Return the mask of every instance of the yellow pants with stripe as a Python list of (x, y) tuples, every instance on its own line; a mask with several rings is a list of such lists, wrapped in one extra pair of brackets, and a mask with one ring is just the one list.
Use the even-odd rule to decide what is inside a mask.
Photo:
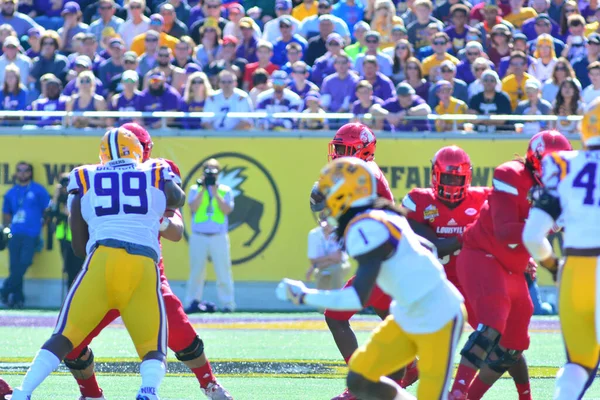
[(453, 360), (455, 349), (463, 329), (464, 313), (457, 316), (436, 332), (424, 334), (414, 334), (404, 331), (396, 322), (392, 315), (388, 316), (375, 330), (366, 344), (358, 348), (354, 353), (349, 362), (349, 370), (356, 373), (373, 382), (378, 382), (382, 376), (386, 376), (407, 365), (418, 356), (419, 378), (420, 382), (417, 391), (417, 398), (426, 400), (437, 399), (446, 399), (453, 370)]
[(87, 258), (81, 272), (72, 285), (61, 309), (54, 334), (62, 334), (76, 347), (94, 330), (103, 319), (108, 311), (114, 309), (119, 311), (123, 321), (133, 341), (139, 356), (143, 358), (148, 352), (157, 351), (166, 354), (167, 331), (166, 316), (160, 288), (159, 270), (156, 264), (151, 258), (129, 254), (123, 249), (99, 246)]
[(593, 257), (568, 256), (563, 267), (560, 278), (559, 295), (559, 311), (562, 334), (566, 347), (568, 361), (590, 369), (595, 368), (600, 355), (600, 348), (596, 335), (596, 300), (597, 280), (596, 275), (599, 262), (599, 258)]

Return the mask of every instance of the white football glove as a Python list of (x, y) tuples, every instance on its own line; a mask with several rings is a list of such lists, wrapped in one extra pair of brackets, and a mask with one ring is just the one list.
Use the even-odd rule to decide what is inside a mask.
[(276, 289), (276, 294), (278, 299), (284, 301), (289, 301), (296, 305), (303, 304), (304, 295), (306, 294), (307, 288), (303, 282), (286, 278), (284, 278), (278, 285)]

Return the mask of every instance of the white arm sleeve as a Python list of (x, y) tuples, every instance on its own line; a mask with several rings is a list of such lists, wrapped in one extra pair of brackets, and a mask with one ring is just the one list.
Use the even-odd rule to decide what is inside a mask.
[(547, 233), (551, 230), (554, 225), (554, 220), (548, 213), (538, 208), (531, 208), (528, 218), (523, 231), (523, 242), (526, 247), (533, 258), (537, 260), (544, 260), (552, 256), (553, 250), (551, 245), (546, 237)]
[(344, 311), (350, 311), (361, 310), (363, 306), (358, 295), (354, 287), (351, 286), (340, 290), (334, 290), (328, 291), (312, 289), (307, 289), (304, 299), (304, 303), (310, 305), (321, 308)]

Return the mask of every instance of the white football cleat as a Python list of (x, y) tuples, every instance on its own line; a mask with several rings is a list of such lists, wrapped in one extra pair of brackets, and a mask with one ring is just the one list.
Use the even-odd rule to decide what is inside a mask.
[(218, 382), (210, 382), (205, 390), (204, 388), (201, 389), (208, 399), (215, 400), (233, 400), (233, 397), (228, 393), (226, 389), (221, 386)]

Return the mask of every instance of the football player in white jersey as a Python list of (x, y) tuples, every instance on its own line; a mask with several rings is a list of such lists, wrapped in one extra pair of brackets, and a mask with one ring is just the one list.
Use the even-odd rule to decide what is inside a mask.
[(227, 130), (244, 130), (252, 127), (252, 120), (249, 118), (232, 118), (227, 116), (227, 113), (234, 112), (249, 112), (253, 111), (253, 107), (249, 95), (236, 87), (237, 83), (237, 76), (228, 70), (224, 70), (219, 73), (218, 80), (220, 89), (206, 99), (204, 108), (204, 112), (214, 112), (215, 116), (206, 120), (203, 124), (206, 129)]
[(359, 398), (390, 400), (415, 398), (386, 376), (408, 364), (418, 356), (420, 365), (420, 383), (416, 392), (419, 399), (446, 399), (453, 366), (454, 351), (463, 327), (464, 314), (463, 299), (459, 292), (448, 280), (431, 244), (413, 232), (404, 216), (404, 211), (377, 195), (375, 175), (364, 161), (351, 157), (343, 157), (333, 161), (322, 170), (317, 188), (325, 198), (325, 211), (329, 222), (336, 225), (338, 237), (342, 238), (346, 251), (359, 262), (356, 278), (351, 286), (338, 290), (326, 291), (309, 289), (300, 281), (285, 279), (277, 287), (277, 295), (280, 299), (322, 308), (342, 310), (362, 310), (375, 283), (393, 299), (389, 315), (374, 332), (367, 343), (355, 351), (350, 361), (347, 382), (350, 393)]
[(585, 149), (578, 151), (562, 151), (550, 154), (543, 159), (542, 190), (530, 211), (523, 233), (523, 241), (532, 256), (556, 278), (559, 272), (558, 259), (546, 237), (560, 217), (561, 225), (565, 228), (563, 245), (566, 258), (560, 271), (559, 288), (559, 310), (562, 334), (567, 354), (567, 362), (557, 375), (554, 399), (559, 400), (581, 399), (595, 377), (600, 354), (600, 165), (600, 99), (596, 99), (588, 106), (582, 121), (580, 134)]
[(184, 204), (185, 194), (173, 180), (174, 176), (168, 164), (154, 160), (142, 164), (143, 149), (136, 135), (122, 128), (114, 128), (107, 132), (101, 140), (100, 151), (101, 165), (89, 165), (76, 168), (71, 172), (68, 186), (73, 250), (79, 256), (86, 258), (82, 271), (73, 284), (61, 309), (54, 333), (37, 354), (21, 386), (14, 391), (12, 400), (29, 400), (33, 392), (51, 372), (57, 368), (63, 358), (91, 332), (111, 309), (118, 309), (142, 361), (140, 368), (142, 383), (137, 400), (158, 400), (157, 390), (165, 374), (167, 332), (164, 306), (160, 288), (159, 270), (157, 265), (160, 255), (158, 237), (161, 218), (167, 208), (176, 209)]

